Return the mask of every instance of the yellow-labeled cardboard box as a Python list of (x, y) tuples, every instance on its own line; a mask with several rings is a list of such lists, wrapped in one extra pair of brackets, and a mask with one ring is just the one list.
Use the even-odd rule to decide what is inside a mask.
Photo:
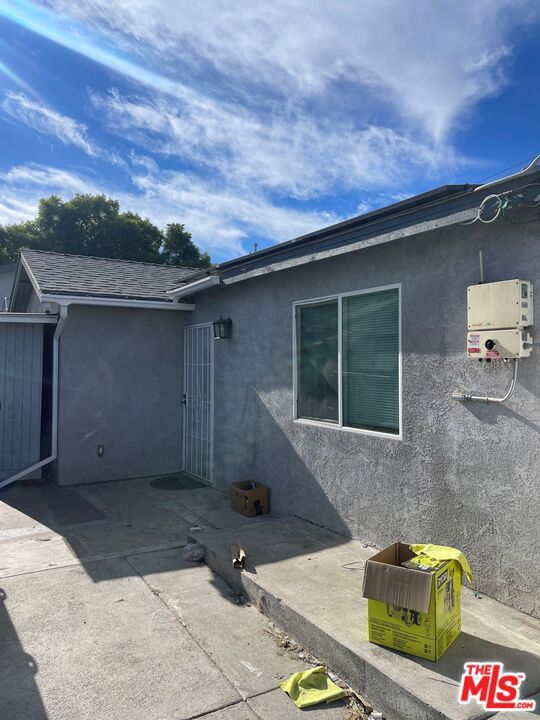
[(458, 560), (443, 560), (434, 566), (423, 569), (404, 568), (402, 564), (416, 557), (407, 544), (395, 543), (368, 559), (366, 563), (364, 578), (363, 596), (368, 598), (368, 620), (369, 638), (371, 642), (434, 661), (438, 660), (461, 633), (461, 589), (462, 569)]

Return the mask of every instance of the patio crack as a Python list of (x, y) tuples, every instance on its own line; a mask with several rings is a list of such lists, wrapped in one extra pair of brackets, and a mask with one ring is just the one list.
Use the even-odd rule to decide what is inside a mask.
[(159, 592), (152, 588), (141, 573), (137, 569), (134, 564), (130, 561), (128, 556), (124, 556), (124, 559), (133, 570), (135, 576), (139, 578), (152, 595), (155, 596), (173, 618), (175, 622), (184, 630), (209, 661), (216, 669), (229, 686), (238, 696), (238, 700), (230, 703), (227, 703), (207, 712), (191, 716), (186, 720), (196, 720), (196, 718), (204, 717), (218, 711), (245, 702), (245, 701), (235, 684), (228, 678), (220, 666), (208, 652), (198, 639), (190, 630), (186, 623), (184, 623), (178, 615), (165, 601), (161, 596)]

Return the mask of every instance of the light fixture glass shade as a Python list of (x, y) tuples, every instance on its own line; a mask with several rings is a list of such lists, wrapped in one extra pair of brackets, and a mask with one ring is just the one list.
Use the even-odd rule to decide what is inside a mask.
[(220, 339), (230, 338), (231, 335), (232, 321), (230, 318), (224, 318), (220, 317), (218, 320), (213, 322), (214, 338), (215, 340)]

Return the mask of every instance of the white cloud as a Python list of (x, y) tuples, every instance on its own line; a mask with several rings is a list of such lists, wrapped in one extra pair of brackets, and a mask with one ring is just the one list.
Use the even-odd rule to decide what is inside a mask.
[(7, 170), (0, 172), (0, 224), (18, 223), (35, 217), (39, 200), (52, 194), (57, 194), (65, 198), (70, 197), (77, 193), (95, 193), (100, 192), (95, 184), (89, 179), (64, 169), (36, 164), (14, 166)]
[(111, 132), (115, 132), (151, 152), (173, 157), (217, 172), (223, 181), (239, 190), (251, 186), (298, 198), (309, 198), (344, 190), (395, 185), (401, 182), (413, 167), (427, 175), (459, 162), (451, 148), (417, 142), (389, 128), (370, 125), (358, 130), (350, 122), (331, 123), (311, 117), (299, 111), (262, 119), (246, 108), (233, 106), (227, 103), (188, 101), (180, 103), (158, 96), (154, 98), (126, 97), (114, 91), (104, 96), (91, 92), (91, 101)]
[(3, 187), (15, 189), (38, 188), (40, 193), (45, 188), (49, 194), (72, 195), (76, 193), (93, 193), (98, 192), (96, 183), (72, 172), (64, 169), (36, 164), (27, 164), (12, 167), (8, 170), (0, 173), (0, 182)]
[(144, 155), (137, 154), (135, 151), (131, 150), (129, 154), (130, 159), (132, 164), (137, 167), (141, 167), (151, 173), (158, 172), (159, 169), (157, 164), (154, 159), (148, 156)]
[(341, 220), (330, 212), (304, 212), (276, 205), (257, 192), (247, 192), (243, 196), (231, 189), (210, 181), (203, 181), (192, 175), (168, 170), (158, 175), (141, 175), (134, 178), (134, 182), (141, 194), (124, 196), (124, 203), (136, 201), (139, 213), (147, 214), (162, 226), (169, 222), (181, 220), (193, 234), (195, 240), (211, 252), (224, 252), (228, 255), (237, 255), (246, 252), (241, 243), (248, 235), (260, 237), (276, 242), (280, 242)]
[[(270, 89), (278, 103), (296, 104), (306, 99), (327, 102), (336, 101), (341, 111), (362, 109), (367, 99), (371, 105), (375, 98), (393, 107), (398, 114), (419, 124), (433, 138), (440, 141), (474, 103), (498, 91), (505, 84), (504, 61), (511, 54), (511, 31), (526, 25), (538, 7), (530, 0), (456, 0), (451, 3), (435, 3), (430, 0), (396, 4), (395, 0), (366, 0), (361, 3), (332, 3), (307, 0), (254, 0), (249, 3), (231, 3), (227, 0), (209, 0), (203, 4), (182, 0), (172, 3), (167, 0), (89, 0), (85, 3), (51, 0), (54, 8), (108, 33), (116, 43), (140, 53), (151, 50), (165, 74), (180, 62), (199, 73), (208, 65), (230, 82), (231, 94), (241, 95), (244, 101), (260, 102), (260, 88)], [(347, 105), (340, 100), (343, 83), (347, 83)]]
[(76, 193), (104, 193), (118, 199), (122, 210), (131, 210), (149, 218), (161, 228), (171, 222), (184, 222), (193, 235), (195, 242), (215, 256), (222, 257), (236, 256), (245, 252), (241, 242), (249, 235), (273, 241), (282, 241), (343, 219), (326, 212), (304, 212), (276, 205), (254, 191), (241, 196), (219, 184), (203, 181), (192, 175), (173, 171), (143, 172), (133, 177), (134, 189), (127, 191), (117, 187), (97, 185), (94, 179), (55, 167), (30, 164), (15, 166), (0, 174), (0, 223), (18, 222), (35, 216), (39, 199), (52, 193), (56, 193), (67, 199)]
[[(49, 134), (129, 173), (134, 190), (98, 183), (100, 191), (118, 196), (123, 205), (160, 223), (184, 221), (201, 246), (226, 255), (237, 254), (248, 237), (285, 240), (342, 218), (300, 208), (333, 200), (348, 192), (341, 206), (362, 211), (405, 197), (415, 186), (452, 181), (453, 170), (473, 161), (464, 158), (454, 149), (452, 132), (471, 118), (476, 102), (500, 92), (508, 81), (515, 36), (539, 11), (533, 0), (456, 0), (452, 2), (373, 0), (331, 3), (320, 0), (255, 0), (245, 4), (219, 0), (195, 3), (184, 0), (87, 0), (84, 4), (63, 0), (43, 0), (38, 20), (26, 6), (19, 6), (22, 24), (110, 69), (123, 91), (90, 92), (94, 121), (134, 146), (124, 157), (98, 146), (89, 138), (85, 125), (19, 93), (6, 98), (4, 110), (39, 132)], [(29, 165), (16, 167), (0, 179), (0, 187), (11, 197), (18, 186), (22, 212), (37, 194), (85, 192), (76, 188), (94, 187), (93, 180), (66, 171)], [(10, 218), (17, 210), (15, 198), (9, 208)]]
[(8, 92), (1, 105), (4, 112), (12, 118), (26, 125), (41, 134), (55, 137), (64, 144), (78, 147), (91, 157), (97, 157), (101, 152), (87, 136), (87, 127), (83, 124), (70, 117), (61, 114), (49, 106), (22, 93)]

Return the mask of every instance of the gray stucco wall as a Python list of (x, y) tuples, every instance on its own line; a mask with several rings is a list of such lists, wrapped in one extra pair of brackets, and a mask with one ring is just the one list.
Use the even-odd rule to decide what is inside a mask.
[[(270, 486), (272, 511), (277, 514), (293, 513), (334, 530), (382, 546), (399, 539), (412, 542), (432, 542), (461, 548), (470, 557), (477, 589), (529, 613), (540, 615), (539, 492), (540, 442), (540, 348), (521, 363), (517, 391), (506, 405), (461, 404), (450, 398), (457, 387), (503, 394), (510, 383), (510, 368), (466, 359), (466, 286), (478, 282), (478, 250), (483, 249), (487, 282), (519, 277), (532, 280), (540, 294), (540, 246), (535, 225), (516, 226), (501, 222), (488, 226), (454, 227), (269, 275), (198, 295), (196, 311), (188, 322), (207, 322), (220, 314), (233, 318), (233, 337), (215, 344), (215, 484), (224, 488), (230, 481), (254, 478)], [(403, 440), (395, 440), (293, 422), (292, 359), (292, 301), (369, 288), (400, 282), (402, 287)]]
[[(181, 396), (182, 390), (183, 312), (71, 306), (60, 343), (59, 450), (54, 476), (59, 485), (68, 485), (176, 472), (181, 469)], [(97, 445), (104, 445), (104, 454), (100, 458), (97, 453)]]

